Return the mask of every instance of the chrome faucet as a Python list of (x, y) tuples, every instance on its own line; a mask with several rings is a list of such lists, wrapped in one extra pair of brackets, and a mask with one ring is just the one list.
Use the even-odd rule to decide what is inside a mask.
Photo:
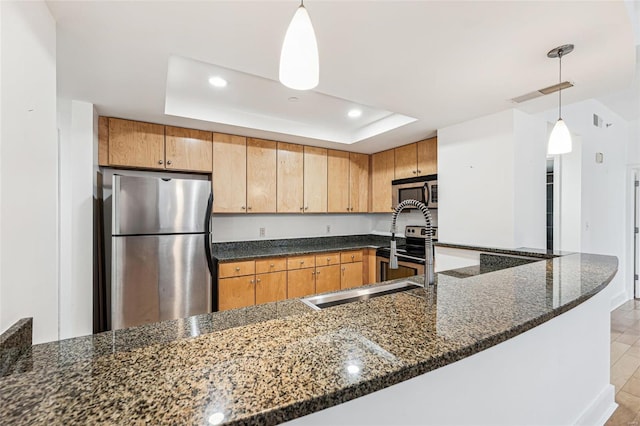
[(390, 260), (389, 265), (390, 269), (398, 269), (398, 262), (395, 235), (397, 231), (396, 223), (398, 214), (406, 207), (414, 207), (420, 210), (425, 218), (426, 226), (425, 253), (426, 259), (424, 283), (425, 289), (428, 285), (434, 285), (435, 279), (433, 255), (433, 249), (432, 236), (433, 234), (432, 219), (429, 211), (425, 204), (416, 200), (410, 199), (402, 202), (395, 208), (392, 214), (391, 230), (390, 255)]

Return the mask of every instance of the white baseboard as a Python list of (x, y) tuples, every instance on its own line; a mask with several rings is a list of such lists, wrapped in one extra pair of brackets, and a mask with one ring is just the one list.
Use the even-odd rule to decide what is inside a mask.
[(618, 406), (615, 402), (615, 387), (609, 383), (596, 398), (583, 412), (575, 423), (577, 425), (604, 425), (609, 418)]
[(620, 291), (622, 292), (619, 292), (611, 298), (611, 311), (612, 311), (617, 308), (630, 299), (626, 293), (625, 291)]

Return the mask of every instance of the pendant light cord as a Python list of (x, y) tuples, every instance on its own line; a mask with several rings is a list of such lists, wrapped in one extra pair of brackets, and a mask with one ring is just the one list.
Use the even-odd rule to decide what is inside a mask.
[(562, 73), (562, 60), (563, 52), (561, 48), (558, 53), (559, 61), (559, 119), (561, 119), (561, 112), (562, 100), (561, 96), (562, 88), (562, 77), (561, 79)]

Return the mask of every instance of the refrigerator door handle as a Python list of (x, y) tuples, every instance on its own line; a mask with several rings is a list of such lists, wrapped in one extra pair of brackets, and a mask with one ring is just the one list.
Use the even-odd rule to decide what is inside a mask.
[(207, 264), (211, 274), (214, 275), (214, 270), (212, 258), (211, 253), (211, 216), (213, 200), (213, 193), (210, 193), (207, 205), (205, 217), (205, 236), (204, 240), (205, 248), (205, 252)]

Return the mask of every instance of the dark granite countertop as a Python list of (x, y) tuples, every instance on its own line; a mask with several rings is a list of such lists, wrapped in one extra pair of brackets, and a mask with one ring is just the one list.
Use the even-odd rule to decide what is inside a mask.
[(382, 246), (388, 246), (390, 242), (390, 236), (367, 234), (361, 235), (307, 238), (272, 240), (262, 240), (239, 242), (213, 243), (212, 248), (212, 255), (220, 262), (243, 260), (282, 256), (291, 256), (353, 249), (370, 248), (376, 248)]
[(514, 249), (478, 246), (465, 244), (452, 243), (437, 241), (439, 242), (434, 242), (434, 246), (438, 247), (462, 249), (492, 253), (496, 253), (508, 255), (533, 257), (538, 258), (550, 258), (558, 256), (561, 256), (573, 253), (573, 252), (553, 250), (547, 250), (532, 248), (516, 248)]
[(230, 424), (275, 424), (327, 408), (425, 373), (488, 348), (528, 330), (580, 304), (604, 288), (618, 271), (616, 257), (573, 253), (462, 279), (437, 273), (436, 286), (403, 292), (313, 312), (297, 300), (155, 324), (132, 329), (34, 346), (23, 362), (23, 368), (0, 378), (0, 419), (7, 424), (156, 424), (206, 425), (213, 415)]

